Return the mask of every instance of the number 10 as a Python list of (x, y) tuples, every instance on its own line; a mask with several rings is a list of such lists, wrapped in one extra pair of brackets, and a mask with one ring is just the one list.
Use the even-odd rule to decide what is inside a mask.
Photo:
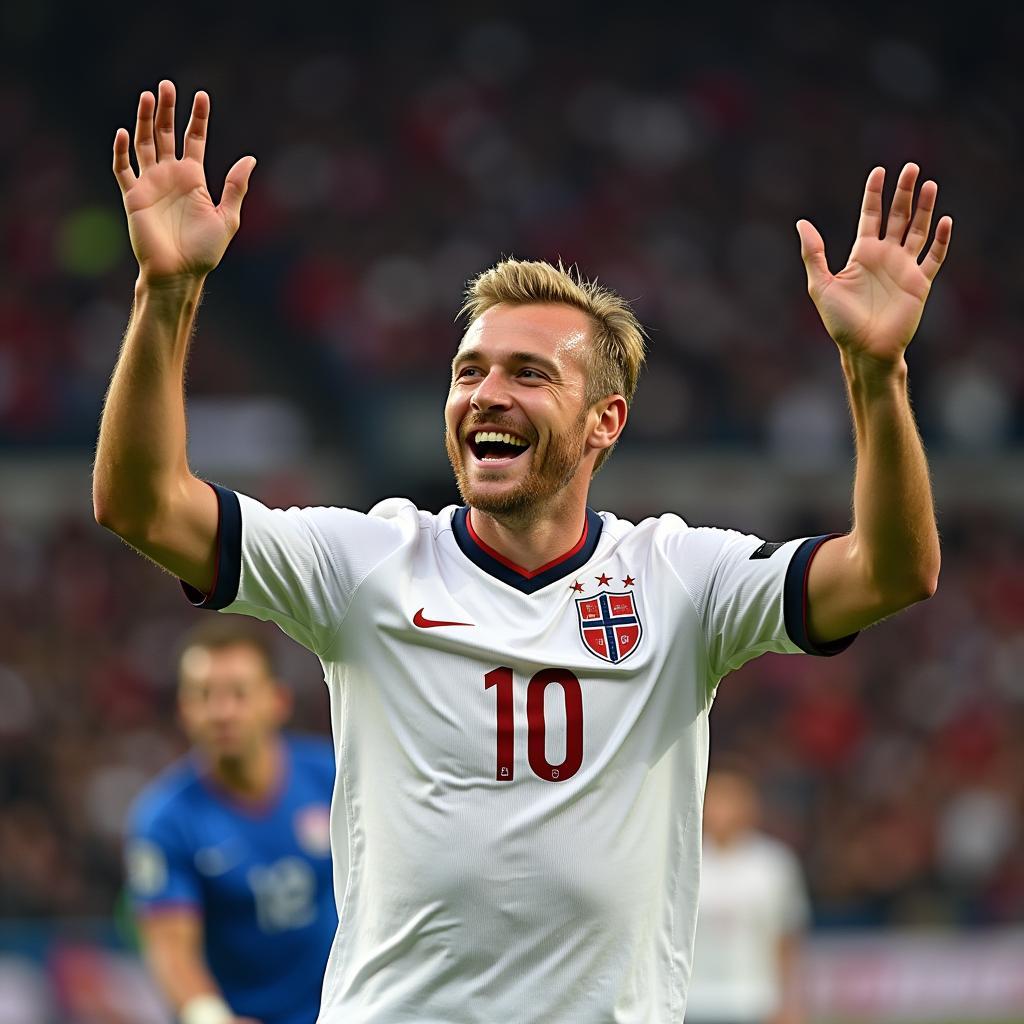
[[(578, 678), (569, 670), (549, 668), (537, 672), (528, 683), (527, 692), (528, 758), (531, 769), (539, 778), (554, 782), (564, 781), (574, 776), (581, 766), (583, 754), (583, 712), (582, 691)], [(485, 689), (496, 688), (496, 780), (512, 781), (514, 774), (514, 728), (513, 669), (500, 666), (485, 675)], [(553, 765), (547, 760), (545, 746), (546, 729), (544, 705), (545, 690), (552, 683), (559, 684), (563, 692), (566, 720), (565, 758), (561, 764)]]

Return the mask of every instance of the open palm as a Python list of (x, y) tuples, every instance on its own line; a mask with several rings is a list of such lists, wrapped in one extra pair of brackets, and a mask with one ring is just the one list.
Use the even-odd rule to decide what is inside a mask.
[(115, 137), (113, 167), (123, 197), (132, 245), (143, 276), (151, 282), (186, 277), (203, 277), (219, 263), (239, 224), (241, 206), (256, 159), (245, 156), (235, 163), (226, 177), (221, 203), (215, 206), (207, 187), (203, 163), (210, 106), (209, 96), (203, 91), (196, 94), (181, 157), (177, 157), (174, 124), (175, 88), (170, 81), (160, 82), (159, 101), (149, 92), (141, 93), (134, 143), (139, 170), (136, 176), (129, 159), (129, 139), (126, 129), (119, 129)]
[(915, 164), (906, 164), (900, 175), (887, 222), (883, 221), (882, 193), (885, 171), (879, 166), (868, 175), (858, 232), (846, 266), (835, 276), (829, 271), (821, 235), (806, 219), (797, 223), (810, 295), (830, 335), (843, 351), (888, 363), (898, 362), (917, 329), (930, 288), (947, 252), (953, 221), (946, 215), (938, 221), (934, 240), (922, 263), (917, 262), (928, 240), (938, 189), (934, 181), (924, 182), (914, 210), (914, 195), (919, 169)]

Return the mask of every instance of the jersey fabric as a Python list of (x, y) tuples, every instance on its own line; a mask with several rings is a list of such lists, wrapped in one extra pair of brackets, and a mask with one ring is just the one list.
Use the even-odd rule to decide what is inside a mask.
[(141, 794), (130, 813), (126, 849), (126, 876), (137, 913), (145, 914), (176, 906), (192, 906), (202, 915), (207, 964), (234, 1013), (259, 1019), (264, 1024), (314, 1024), (318, 1015), (323, 974), (337, 926), (330, 848), (329, 806), (336, 775), (332, 746), (323, 740), (283, 737), (282, 775), (277, 793), (258, 805), (235, 801), (205, 773), (196, 755), (190, 755), (170, 767)]
[(705, 837), (693, 971), (687, 1019), (704, 1024), (723, 1022), (754, 1024), (771, 1019), (781, 1008), (781, 982), (778, 957), (778, 944), (784, 937), (802, 932), (808, 925), (809, 905), (799, 864), (794, 854), (783, 844), (759, 833), (750, 833), (725, 848)]
[(220, 507), (217, 578), (209, 596), (189, 591), (196, 604), (271, 620), (320, 657), (329, 689), (338, 768), (331, 819), (343, 921), (329, 959), (320, 1020), (324, 1024), (533, 1024), (545, 1022), (648, 1024), (683, 1021), (699, 884), (701, 811), (708, 753), (708, 712), (720, 677), (761, 652), (812, 650), (804, 619), (807, 569), (823, 537), (774, 545), (731, 531), (692, 528), (673, 514), (635, 524), (588, 510), (584, 532), (567, 555), (530, 573), (516, 567), (477, 539), (466, 507), (426, 513), (404, 499), (388, 499), (366, 514), (339, 508), (273, 510), (246, 496), (215, 487)]

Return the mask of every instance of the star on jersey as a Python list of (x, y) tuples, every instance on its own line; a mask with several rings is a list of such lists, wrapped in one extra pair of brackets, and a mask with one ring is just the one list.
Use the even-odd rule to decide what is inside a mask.
[(606, 574), (602, 574), (602, 575), (596, 578), (599, 586), (610, 586), (610, 578)]
[(574, 592), (579, 593), (583, 593), (584, 589), (583, 585), (579, 581), (575, 581), (570, 585), (570, 589)]
[(635, 582), (634, 578), (628, 575), (623, 580), (623, 586), (634, 586)]

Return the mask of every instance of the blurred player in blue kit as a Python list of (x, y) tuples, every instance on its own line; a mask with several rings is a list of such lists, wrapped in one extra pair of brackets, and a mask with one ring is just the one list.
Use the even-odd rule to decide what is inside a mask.
[(337, 925), (330, 853), (329, 810), (335, 772), (333, 750), (327, 741), (281, 734), (291, 706), (291, 695), (275, 677), (268, 643), (243, 621), (213, 620), (188, 634), (180, 659), (179, 705), (182, 723), (194, 747), (190, 754), (163, 772), (140, 796), (131, 811), (126, 846), (126, 870), (147, 962), (159, 987), (184, 1024), (313, 1024), (317, 1017), (323, 973)]
[(941, 561), (927, 466), (909, 402), (905, 354), (949, 245), (953, 222), (942, 216), (931, 233), (938, 185), (903, 167), (888, 214), (883, 207), (884, 169), (868, 174), (856, 241), (844, 270), (831, 274), (819, 232), (806, 220), (797, 225), (811, 298), (839, 351), (857, 438), (853, 525), (848, 533), (770, 542), (732, 530), (692, 526), (671, 512), (635, 523), (586, 506), (591, 482), (625, 428), (644, 355), (643, 331), (623, 298), (556, 265), (508, 259), (471, 282), (444, 410), (445, 445), (464, 504), (431, 513), (400, 497), (381, 501), (368, 513), (341, 507), (277, 509), (193, 475), (187, 461), (183, 370), (202, 290), (237, 228), (254, 158), (244, 157), (229, 170), (219, 205), (209, 196), (203, 164), (211, 104), (198, 92), (178, 156), (172, 82), (140, 96), (131, 167), (129, 132), (117, 131), (112, 159), (139, 268), (134, 307), (101, 422), (93, 492), (96, 519), (181, 579), (196, 605), (270, 620), (320, 658), (330, 695), (338, 766), (331, 819), (342, 919), (324, 981), (320, 1024), (679, 1024), (685, 1012), (700, 882), (700, 826), (709, 741), (709, 714), (719, 683), (729, 672), (765, 651), (835, 655), (864, 627), (934, 593)]

